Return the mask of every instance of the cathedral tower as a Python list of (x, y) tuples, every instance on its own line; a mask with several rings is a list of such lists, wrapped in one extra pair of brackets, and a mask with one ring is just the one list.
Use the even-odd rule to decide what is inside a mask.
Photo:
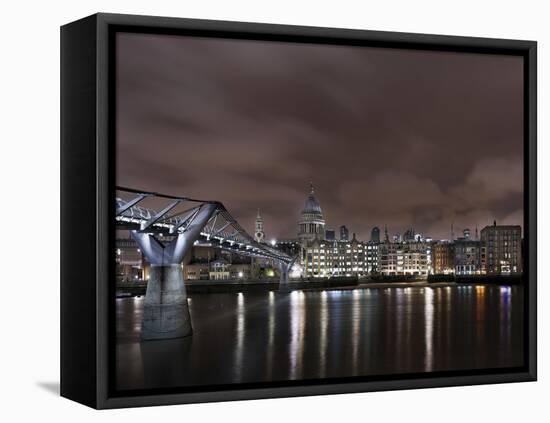
[(261, 243), (265, 241), (265, 236), (263, 222), (263, 218), (262, 218), (260, 213), (260, 209), (258, 209), (257, 215), (255, 223), (255, 232), (254, 237), (255, 241), (259, 242)]

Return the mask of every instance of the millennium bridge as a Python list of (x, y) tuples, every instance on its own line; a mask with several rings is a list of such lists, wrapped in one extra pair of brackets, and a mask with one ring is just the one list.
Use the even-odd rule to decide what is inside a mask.
[[(254, 240), (231, 215), (220, 201), (208, 201), (144, 191), (117, 186), (116, 211), (116, 228), (120, 230), (128, 230), (151, 266), (150, 274), (145, 297), (141, 336), (143, 340), (176, 338), (191, 335), (192, 327), (183, 275), (182, 263), (185, 256), (196, 243), (206, 242), (211, 246), (247, 257), (269, 259), (276, 264), (280, 272), (280, 283), (283, 287), (288, 280), (290, 271), (297, 257), (292, 257), (274, 248)], [(144, 200), (153, 207), (142, 207)]]

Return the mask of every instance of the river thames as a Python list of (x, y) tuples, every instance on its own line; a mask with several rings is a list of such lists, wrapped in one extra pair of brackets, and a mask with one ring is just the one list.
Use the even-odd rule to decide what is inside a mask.
[(523, 326), (523, 286), (460, 285), (456, 286), (381, 288), (363, 287), (317, 291), (218, 293), (188, 295), (194, 334), (182, 339), (139, 342), (144, 297), (120, 298), (116, 300), (117, 335), (116, 356), (116, 389), (121, 390), (171, 388), (227, 384), (359, 376), (369, 376), (455, 370), (465, 370), (522, 366), (524, 361)]

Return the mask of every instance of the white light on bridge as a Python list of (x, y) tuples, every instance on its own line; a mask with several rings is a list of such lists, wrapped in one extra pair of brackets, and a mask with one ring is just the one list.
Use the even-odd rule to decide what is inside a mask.
[(271, 245), (274, 246), (276, 245), (276, 240), (274, 239), (271, 240)]
[(241, 278), (242, 278), (244, 274), (243, 273), (241, 270), (238, 274), (238, 277)]
[(294, 264), (291, 269), (289, 276), (292, 278), (297, 278), (302, 276), (303, 272), (303, 270), (301, 266), (297, 264)]

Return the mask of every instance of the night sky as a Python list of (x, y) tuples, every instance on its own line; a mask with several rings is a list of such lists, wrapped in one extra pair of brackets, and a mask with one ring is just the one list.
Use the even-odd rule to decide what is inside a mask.
[(371, 227), (388, 225), (390, 235), (410, 228), (435, 238), (449, 238), (452, 221), (457, 234), (463, 228), (480, 229), (496, 220), (501, 224), (523, 224), (523, 109), (523, 63), (520, 57), (491, 55), (183, 37), (160, 35), (118, 34), (117, 57), (117, 185), (223, 202), (232, 215), (252, 234), (257, 207), (263, 212), (267, 239), (296, 236), (298, 218), (312, 182), (329, 230), (344, 224), (362, 240), (369, 240)]

